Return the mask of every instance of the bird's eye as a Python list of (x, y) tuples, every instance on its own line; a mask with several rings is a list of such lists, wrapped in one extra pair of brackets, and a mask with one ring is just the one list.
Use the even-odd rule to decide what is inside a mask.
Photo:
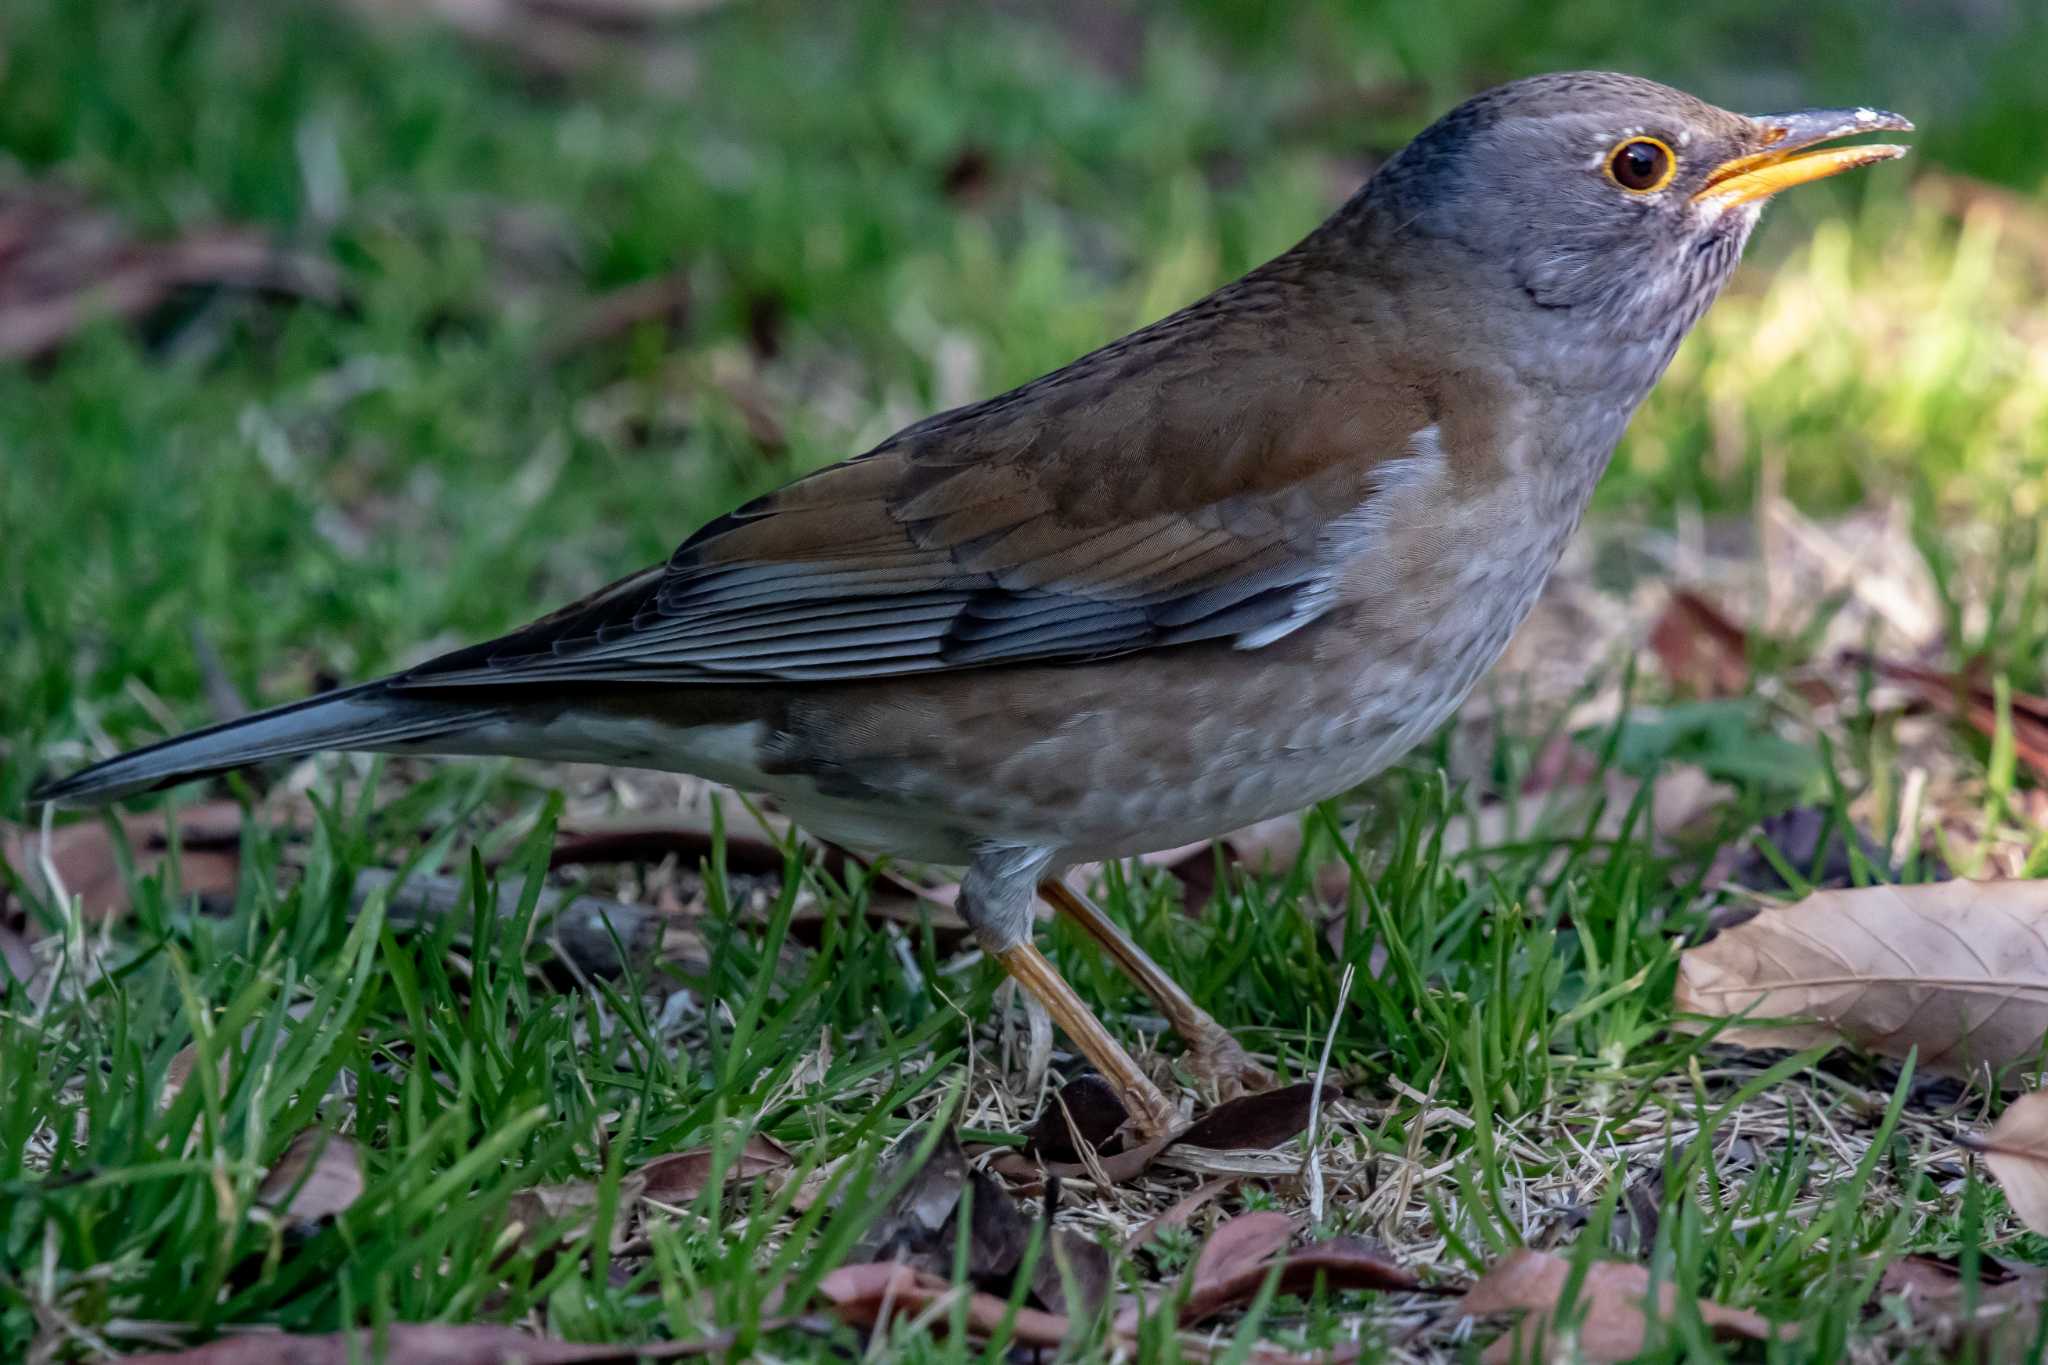
[(1674, 177), (1677, 159), (1668, 145), (1654, 137), (1638, 136), (1624, 140), (1612, 149), (1605, 164), (1606, 174), (1613, 182), (1632, 193), (1647, 194), (1663, 189)]

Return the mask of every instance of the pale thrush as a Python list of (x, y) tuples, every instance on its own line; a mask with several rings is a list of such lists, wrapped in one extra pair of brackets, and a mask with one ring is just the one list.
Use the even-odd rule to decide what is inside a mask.
[(1499, 654), (1551, 572), (1631, 414), (1731, 273), (1765, 199), (1779, 190), (1901, 154), (1894, 145), (1812, 146), (1908, 121), (1866, 108), (1744, 118), (1642, 78), (1581, 72), (1521, 80), (1470, 99), (1423, 132), (1295, 248), (1176, 313), (1011, 392), (916, 423), (862, 455), (800, 479), (701, 528), (670, 558), (511, 634), (388, 677), (177, 738), (44, 785), (40, 800), (101, 802), (241, 765), (319, 749), (541, 757), (679, 770), (767, 794), (815, 834), (862, 850), (966, 866), (960, 908), (981, 942), (1047, 1009), (1151, 1132), (1173, 1121), (1170, 1105), (1029, 941), (1035, 890), (1078, 919), (1154, 997), (1208, 1071), (1255, 1085), (1265, 1078), (1223, 1030), (1058, 874), (1065, 865), (1180, 845), (1334, 796), (1376, 773), (1442, 724)]

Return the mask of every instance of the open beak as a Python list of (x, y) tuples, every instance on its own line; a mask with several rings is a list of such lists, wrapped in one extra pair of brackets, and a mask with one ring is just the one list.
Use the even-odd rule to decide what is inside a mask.
[(1766, 150), (1732, 159), (1715, 168), (1701, 189), (1693, 195), (1693, 202), (1725, 209), (1772, 196), (1784, 189), (1906, 154), (1907, 147), (1889, 144), (1864, 144), (1807, 151), (1821, 143), (1877, 130), (1912, 131), (1912, 123), (1898, 114), (1867, 109), (1806, 110), (1796, 113), (1755, 117), (1768, 143)]

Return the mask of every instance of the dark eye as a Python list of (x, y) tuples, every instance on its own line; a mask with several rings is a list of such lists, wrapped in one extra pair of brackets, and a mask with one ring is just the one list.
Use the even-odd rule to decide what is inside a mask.
[(1635, 193), (1652, 193), (1665, 187), (1674, 175), (1676, 163), (1674, 155), (1667, 144), (1653, 137), (1632, 137), (1620, 143), (1610, 152), (1606, 165), (1607, 176), (1623, 188)]

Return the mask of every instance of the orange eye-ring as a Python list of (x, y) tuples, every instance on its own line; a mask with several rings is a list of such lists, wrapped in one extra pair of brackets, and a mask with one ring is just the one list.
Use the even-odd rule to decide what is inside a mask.
[(1646, 136), (1633, 136), (1619, 143), (1610, 151), (1604, 165), (1606, 176), (1621, 188), (1636, 194), (1650, 194), (1666, 188), (1675, 174), (1677, 163), (1675, 155), (1667, 144), (1657, 138)]

